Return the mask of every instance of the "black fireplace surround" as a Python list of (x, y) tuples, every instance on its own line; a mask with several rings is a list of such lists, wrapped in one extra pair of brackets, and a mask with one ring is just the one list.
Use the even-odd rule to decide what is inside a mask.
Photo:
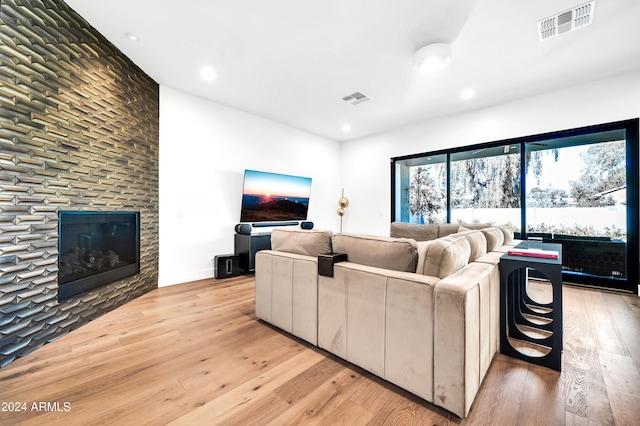
[(58, 300), (62, 301), (76, 295), (139, 273), (140, 269), (140, 243), (139, 230), (140, 212), (59, 211), (58, 247), (59, 251), (58, 292)]

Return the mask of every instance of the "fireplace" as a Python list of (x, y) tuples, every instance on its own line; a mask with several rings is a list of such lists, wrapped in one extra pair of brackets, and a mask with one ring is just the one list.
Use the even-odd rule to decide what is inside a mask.
[(139, 212), (100, 212), (78, 211), (60, 211), (59, 218), (58, 300), (62, 301), (76, 295), (139, 273), (140, 263)]

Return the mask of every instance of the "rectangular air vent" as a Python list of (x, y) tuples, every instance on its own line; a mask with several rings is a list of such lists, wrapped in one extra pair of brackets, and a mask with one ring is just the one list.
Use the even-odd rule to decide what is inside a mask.
[(370, 98), (362, 93), (360, 92), (355, 92), (342, 98), (343, 100), (352, 104), (352, 105), (356, 105), (366, 101), (370, 100)]
[(538, 22), (538, 33), (541, 42), (557, 36), (586, 26), (592, 23), (596, 4), (595, 0), (554, 15)]

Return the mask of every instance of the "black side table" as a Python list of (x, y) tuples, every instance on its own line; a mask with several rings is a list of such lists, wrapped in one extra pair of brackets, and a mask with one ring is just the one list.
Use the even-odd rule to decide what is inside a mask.
[[(543, 258), (505, 254), (501, 257), (499, 266), (500, 272), (500, 352), (510, 356), (550, 368), (561, 372), (562, 330), (562, 244), (542, 244), (542, 250), (556, 250), (559, 254), (558, 259)], [(531, 268), (545, 275), (549, 280), (552, 287), (552, 302), (547, 304), (535, 302), (527, 294), (527, 268)], [(510, 345), (509, 338), (531, 343), (548, 348), (549, 352), (545, 355), (538, 357), (527, 355)], [(549, 337), (542, 338), (536, 338), (524, 333), (518, 326), (524, 326), (552, 333)], [(535, 316), (546, 319), (549, 323), (541, 324), (532, 322), (527, 319), (526, 315)], [(527, 243), (521, 243), (515, 249), (527, 249)]]

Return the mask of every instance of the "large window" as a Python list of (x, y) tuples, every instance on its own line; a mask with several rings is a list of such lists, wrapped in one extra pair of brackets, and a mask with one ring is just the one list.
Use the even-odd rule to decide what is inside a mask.
[(474, 223), (511, 224), (519, 237), (541, 236), (548, 242), (563, 244), (563, 268), (569, 281), (635, 291), (638, 276), (638, 120), (621, 122), (522, 138), (396, 158), (392, 162), (393, 199), (392, 220), (413, 223)]
[(520, 227), (521, 188), (520, 181), (520, 144), (508, 145), (503, 145), (453, 153), (450, 155), (451, 222), (466, 223), (490, 223), (511, 224), (518, 232)]
[(447, 223), (447, 155), (432, 155), (398, 162), (399, 176), (397, 191), (399, 195), (397, 201), (399, 216), (399, 221), (411, 223)]
[(593, 134), (588, 137), (570, 137), (526, 144), (527, 160), (526, 186), (527, 190), (527, 233), (539, 233), (564, 234), (578, 236), (606, 237), (623, 241), (627, 240), (627, 221), (626, 144), (623, 131)]

